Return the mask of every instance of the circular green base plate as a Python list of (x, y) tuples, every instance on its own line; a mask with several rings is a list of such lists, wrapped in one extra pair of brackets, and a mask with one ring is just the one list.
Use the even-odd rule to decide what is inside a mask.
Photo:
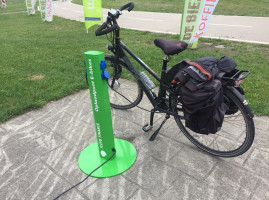
[[(137, 155), (135, 147), (130, 143), (127, 141), (120, 139), (114, 138), (116, 153), (114, 158), (109, 161), (90, 176), (95, 177), (100, 177), (98, 178), (110, 177), (115, 176), (122, 173), (130, 168), (134, 163), (136, 159)], [(96, 142), (92, 144), (86, 147), (81, 153), (78, 160), (78, 163), (81, 170), (88, 175), (95, 169), (107, 160), (101, 157), (99, 152), (98, 143)]]

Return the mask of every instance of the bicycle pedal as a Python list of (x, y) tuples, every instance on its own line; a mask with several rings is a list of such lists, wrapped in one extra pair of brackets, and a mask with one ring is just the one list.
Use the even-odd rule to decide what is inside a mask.
[(147, 124), (143, 126), (142, 129), (144, 132), (147, 132), (149, 131), (154, 127), (149, 125), (149, 124)]

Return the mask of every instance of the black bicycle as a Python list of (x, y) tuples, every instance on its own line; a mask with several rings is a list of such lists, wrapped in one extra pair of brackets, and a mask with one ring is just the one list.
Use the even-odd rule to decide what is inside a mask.
[[(107, 47), (114, 55), (106, 55), (105, 58), (112, 78), (108, 79), (110, 98), (112, 108), (121, 109), (129, 109), (138, 105), (142, 99), (144, 92), (153, 106), (150, 117), (150, 123), (144, 126), (143, 129), (146, 132), (152, 128), (154, 115), (156, 113), (165, 113), (166, 115), (160, 127), (155, 131), (149, 140), (154, 140), (166, 120), (171, 116), (173, 116), (179, 128), (183, 133), (191, 142), (204, 151), (215, 156), (228, 157), (233, 157), (238, 156), (246, 152), (251, 146), (253, 142), (255, 133), (253, 118), (253, 114), (249, 106), (243, 96), (243, 91), (239, 84), (242, 80), (248, 76), (249, 71), (245, 70), (236, 70), (226, 75), (221, 79), (223, 90), (225, 103), (231, 110), (225, 116), (221, 130), (214, 134), (203, 135), (195, 133), (185, 126), (185, 120), (181, 102), (179, 96), (174, 90), (175, 86), (171, 83), (175, 75), (180, 69), (178, 64), (171, 68), (166, 66), (169, 61), (169, 56), (180, 53), (187, 48), (187, 44), (182, 41), (171, 41), (160, 39), (155, 39), (155, 44), (163, 50), (165, 54), (163, 61), (161, 76), (159, 76), (127, 47), (120, 39), (120, 28), (117, 21), (123, 10), (127, 8), (129, 12), (134, 8), (134, 3), (128, 3), (117, 10), (113, 9), (109, 10), (107, 19), (96, 31), (96, 37), (110, 33), (110, 40), (111, 44)], [(153, 89), (155, 86), (149, 77), (144, 72), (140, 72), (131, 62), (127, 55), (128, 54), (148, 72), (152, 76), (160, 83), (158, 94), (156, 94)]]

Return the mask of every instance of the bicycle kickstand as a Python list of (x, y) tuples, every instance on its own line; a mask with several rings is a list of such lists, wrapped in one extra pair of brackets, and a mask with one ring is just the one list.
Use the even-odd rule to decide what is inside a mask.
[(168, 119), (170, 118), (170, 115), (166, 114), (165, 118), (162, 122), (159, 128), (154, 132), (150, 138), (150, 141), (153, 141), (156, 137), (160, 130), (167, 120)]

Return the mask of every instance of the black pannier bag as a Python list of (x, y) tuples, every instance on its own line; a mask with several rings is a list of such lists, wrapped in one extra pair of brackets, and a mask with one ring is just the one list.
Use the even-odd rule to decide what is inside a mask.
[(219, 131), (222, 125), (225, 113), (228, 109), (227, 105), (224, 103), (223, 98), (222, 84), (219, 80), (215, 79), (216, 80), (209, 81), (204, 84), (204, 87), (193, 92), (191, 92), (188, 88), (183, 86), (179, 88), (179, 93), (181, 102), (183, 106), (184, 115), (185, 119), (185, 125), (193, 131), (197, 133), (204, 134), (214, 134)]
[(224, 103), (224, 99), (222, 85), (221, 81), (218, 79), (220, 74), (224, 75), (223, 74), (231, 71), (235, 69), (236, 65), (235, 61), (232, 58), (224, 56), (220, 60), (213, 57), (207, 57), (201, 58), (195, 61), (184, 61), (180, 64), (185, 63), (185, 68), (181, 67), (181, 69), (175, 76), (173, 81), (174, 83), (179, 82), (180, 87), (177, 88), (177, 92), (180, 97), (184, 113), (185, 121), (185, 125), (193, 131), (197, 133), (204, 134), (214, 134), (221, 129), (225, 113), (229, 110), (229, 107)]
[(218, 60), (217, 64), (217, 68), (218, 67), (220, 71), (227, 73), (230, 73), (231, 72), (236, 68), (237, 64), (233, 58), (226, 56), (222, 57), (222, 58)]

